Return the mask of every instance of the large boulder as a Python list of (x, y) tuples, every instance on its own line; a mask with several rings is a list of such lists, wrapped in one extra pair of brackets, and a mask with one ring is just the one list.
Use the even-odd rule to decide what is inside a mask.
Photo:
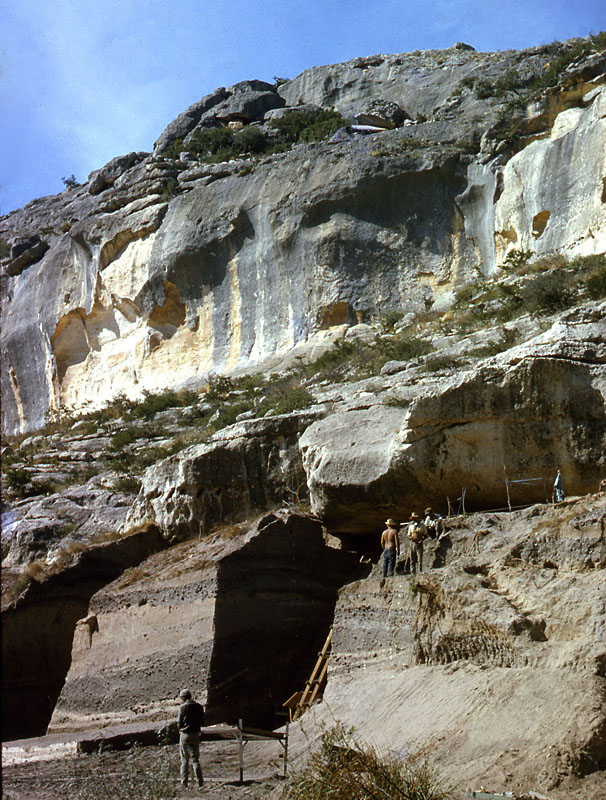
[(244, 81), (231, 87), (227, 97), (207, 112), (201, 116), (199, 123), (184, 139), (184, 143), (188, 144), (199, 128), (207, 127), (218, 122), (225, 123), (233, 121), (239, 121), (245, 123), (256, 121), (262, 121), (266, 113), (274, 109), (281, 108), (284, 104), (284, 100), (277, 93), (274, 86), (261, 81)]
[(154, 145), (154, 155), (160, 155), (170, 143), (177, 139), (183, 139), (198, 123), (203, 114), (207, 112), (229, 96), (228, 90), (224, 87), (220, 87), (213, 92), (205, 96), (200, 100), (191, 105), (166, 127)]
[(144, 152), (132, 152), (126, 155), (117, 157), (113, 159), (101, 169), (91, 172), (88, 178), (88, 190), (90, 194), (96, 195), (108, 188), (126, 171), (144, 159), (148, 154)]
[(6, 273), (11, 276), (15, 276), (19, 274), (26, 268), (32, 264), (38, 262), (44, 255), (49, 248), (49, 244), (36, 234), (28, 237), (19, 237), (13, 242), (10, 251), (10, 260), (6, 267)]
[(397, 103), (377, 99), (367, 103), (359, 110), (355, 116), (356, 121), (360, 124), (388, 128), (394, 128), (401, 124), (405, 119), (409, 118), (405, 111), (403, 111)]
[(262, 121), (266, 112), (285, 105), (283, 98), (278, 94), (274, 85), (258, 80), (241, 81), (228, 89), (222, 87), (193, 104), (167, 126), (154, 145), (154, 155), (160, 155), (172, 141), (180, 139), (188, 143), (197, 129), (215, 125), (218, 121), (227, 122), (231, 120), (254, 121)]
[(145, 473), (142, 488), (127, 517), (125, 528), (154, 524), (168, 537), (174, 540), (204, 535), (218, 523), (242, 521), (263, 508), (292, 504), (307, 499), (307, 485), (302, 468), (298, 440), (300, 434), (311, 421), (322, 415), (320, 410), (238, 423), (220, 431), (207, 443), (193, 446), (150, 467)]
[(116, 532), (124, 523), (131, 504), (131, 498), (121, 493), (99, 487), (90, 482), (81, 486), (70, 487), (59, 494), (23, 501), (12, 511), (2, 531), (2, 568), (23, 566), (36, 559), (44, 559), (51, 562), (66, 548), (75, 550), (84, 548), (90, 542)]

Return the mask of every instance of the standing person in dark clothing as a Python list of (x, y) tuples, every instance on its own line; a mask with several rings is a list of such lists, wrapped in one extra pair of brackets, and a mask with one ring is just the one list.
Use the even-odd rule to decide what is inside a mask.
[(199, 759), (199, 740), (200, 728), (204, 725), (205, 715), (203, 706), (192, 699), (191, 692), (187, 689), (183, 689), (179, 696), (184, 702), (180, 705), (177, 719), (177, 723), (180, 736), (180, 747), (181, 767), (180, 774), (182, 786), (186, 787), (188, 783), (189, 767), (190, 759), (193, 763), (193, 767), (199, 788), (203, 786), (202, 770)]

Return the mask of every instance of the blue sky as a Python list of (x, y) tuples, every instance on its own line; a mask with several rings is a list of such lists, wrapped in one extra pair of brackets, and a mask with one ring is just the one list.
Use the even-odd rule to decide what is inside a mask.
[(603, 0), (460, 0), (382, 0), (373, 4), (365, 0), (256, 0), (19, 0), (0, 0), (0, 129), (3, 142), (0, 175), (0, 215), (21, 206), (34, 198), (63, 191), (62, 176), (74, 175), (80, 181), (115, 156), (135, 150), (149, 150), (167, 123), (193, 102), (219, 86), (228, 86), (240, 80), (258, 78), (272, 82), (275, 76), (292, 78), (306, 68), (366, 55), (448, 47), (462, 40), (483, 51), (522, 48), (606, 29), (606, 5)]

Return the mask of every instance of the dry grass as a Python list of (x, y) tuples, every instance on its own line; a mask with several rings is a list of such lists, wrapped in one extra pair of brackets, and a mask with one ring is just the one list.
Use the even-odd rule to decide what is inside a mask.
[(338, 723), (322, 734), (320, 748), (311, 754), (306, 766), (291, 775), (284, 793), (285, 800), (446, 800), (454, 796), (437, 776), (424, 756), (413, 757), (394, 752), (382, 754), (375, 747), (356, 741), (353, 729)]
[(71, 777), (66, 781), (65, 794), (59, 796), (75, 800), (170, 800), (178, 796), (178, 777), (175, 759), (157, 758), (145, 768), (137, 759), (138, 751), (135, 746), (131, 752), (122, 760), (117, 771), (115, 760), (103, 753), (74, 759), (71, 765)]

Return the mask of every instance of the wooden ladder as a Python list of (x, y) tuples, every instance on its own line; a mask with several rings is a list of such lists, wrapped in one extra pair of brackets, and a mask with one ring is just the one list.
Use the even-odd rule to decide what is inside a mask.
[(331, 626), (326, 640), (322, 649), (318, 655), (317, 661), (310, 677), (306, 682), (303, 692), (296, 692), (282, 705), (290, 711), (289, 712), (291, 721), (295, 720), (299, 717), (319, 699), (323, 696), (326, 681), (328, 665), (332, 644), (333, 627)]

